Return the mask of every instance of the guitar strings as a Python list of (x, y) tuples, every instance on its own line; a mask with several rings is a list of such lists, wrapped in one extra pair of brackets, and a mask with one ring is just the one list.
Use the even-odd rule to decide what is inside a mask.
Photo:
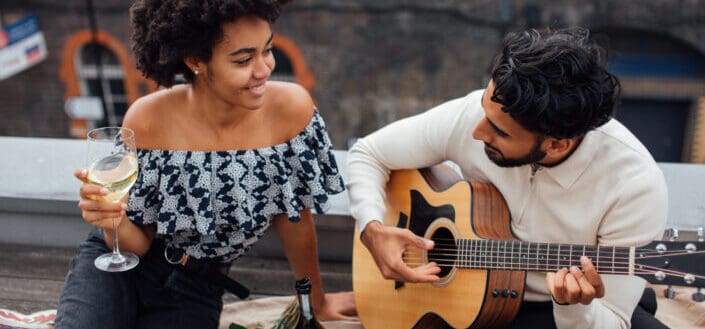
[[(660, 271), (672, 277), (682, 277), (688, 273), (683, 272), (667, 270), (656, 268), (652, 270), (637, 269), (630, 273), (636, 275), (655, 275), (656, 272)], [(493, 269), (506, 270), (536, 271), (541, 272), (554, 272), (564, 268), (564, 267), (559, 268), (555, 267), (553, 268), (520, 269), (504, 268), (495, 268)], [(629, 268), (620, 268), (612, 271), (603, 271), (598, 270), (597, 272), (601, 274), (630, 274)], [(439, 267), (444, 268), (455, 268), (459, 266), (452, 264), (445, 265), (443, 264), (438, 264)], [(692, 275), (696, 279), (705, 279), (705, 276), (701, 275)], [(471, 268), (473, 267), (467, 268), (460, 267), (462, 269), (486, 269), (485, 267)], [(420, 266), (426, 264), (407, 264), (412, 265)]]
[[(634, 257), (647, 258), (661, 257), (667, 255), (674, 256), (692, 254), (705, 253), (705, 250), (686, 251), (682, 250), (672, 250), (660, 252), (652, 249), (635, 248), (635, 253), (640, 253)], [(478, 249), (484, 251), (492, 251), (500, 249), (504, 252), (517, 253), (513, 245), (509, 247), (502, 247), (498, 244), (482, 244), (478, 243), (465, 246), (462, 250), (469, 251), (474, 251)], [(554, 246), (544, 249), (540, 249), (541, 252), (545, 251), (551, 254), (558, 253), (562, 255), (570, 253), (570, 246), (577, 247), (572, 249), (573, 252), (580, 251), (584, 245), (561, 245), (561, 248)], [(599, 255), (605, 255), (609, 256), (613, 254), (618, 255), (630, 255), (630, 252), (616, 251), (620, 249), (628, 249), (631, 247), (623, 247), (601, 246), (604, 249), (599, 250)], [(436, 243), (433, 250), (444, 250), (453, 251), (458, 250), (458, 245), (454, 244)], [(585, 249), (594, 255), (598, 250), (597, 246), (584, 246), (591, 249)], [(527, 247), (527, 253), (536, 252)], [(472, 240), (475, 241), (486, 241), (484, 240)], [(505, 241), (503, 240), (491, 240), (494, 241)], [(519, 249), (523, 250), (524, 248)]]
[[(502, 263), (503, 266), (490, 266), (493, 264), (487, 264), (486, 262), (470, 263), (465, 266), (458, 266), (457, 262), (453, 261), (444, 262), (435, 261), (437, 266), (453, 268), (454, 267), (474, 269), (485, 269), (489, 268), (494, 269), (537, 271), (557, 271), (564, 268), (568, 268), (565, 266), (558, 266), (554, 264), (546, 264), (546, 266), (538, 266), (544, 264), (537, 264), (536, 268), (531, 268), (531, 264), (515, 263)], [(685, 272), (660, 268), (652, 266), (642, 266), (639, 268), (635, 268), (632, 273), (637, 274), (654, 274), (659, 271), (674, 276), (682, 276), (688, 273)], [(597, 273), (608, 274), (630, 274), (629, 266), (624, 266), (620, 264), (621, 266), (610, 267), (606, 269), (603, 267), (602, 271), (597, 265), (596, 267)], [(420, 266), (428, 263), (417, 262), (404, 262), (408, 265), (413, 266)], [(705, 275), (693, 275), (694, 278), (705, 279)], [(516, 269), (511, 265), (516, 265), (520, 265), (518, 269)]]
[[(658, 271), (675, 276), (688, 274), (685, 272), (661, 268), (648, 265), (619, 262), (607, 262), (613, 265), (606, 267), (612, 271), (605, 271), (605, 265), (602, 266), (603, 270), (601, 272), (599, 264), (595, 266), (599, 273), (614, 274), (628, 274), (630, 265), (635, 266), (633, 274), (653, 274)], [(493, 261), (491, 256), (480, 256), (484, 258), (490, 258), (488, 263), (487, 259), (470, 260), (466, 262), (461, 262), (461, 264), (466, 264), (471, 268), (476, 265), (479, 268), (493, 267), (490, 265), (503, 265), (494, 267), (497, 269), (513, 269), (513, 265), (518, 265), (521, 270), (531, 270), (531, 266), (530, 262), (499, 262), (498, 256), (494, 258), (498, 261)], [(458, 259), (445, 258), (445, 259), (432, 260), (440, 267), (458, 267)], [(555, 271), (567, 267), (560, 264), (552, 264), (547, 262), (540, 264), (536, 263), (536, 270), (550, 270)], [(403, 256), (403, 259), (414, 261), (412, 262), (405, 261), (406, 265), (417, 266), (425, 265), (421, 261), (420, 256), (411, 258)], [(705, 275), (693, 275), (694, 278), (705, 279)], [(579, 262), (573, 265), (580, 265)], [(539, 266), (544, 264), (547, 266)]]
[[(477, 258), (485, 258), (492, 257), (506, 259), (516, 259), (516, 255), (525, 255), (529, 253), (520, 253), (508, 251), (488, 250), (481, 250), (480, 253), (487, 253), (484, 255), (478, 255), (476, 250), (466, 250), (458, 253), (456, 249), (434, 249), (427, 251), (435, 257), (444, 256), (455, 258), (459, 255), (464, 256), (473, 256)], [(661, 254), (645, 256), (634, 254), (633, 259), (636, 260), (658, 258), (668, 256), (684, 256), (701, 254), (705, 253), (705, 251), (673, 251), (671, 252), (665, 252)], [(561, 253), (548, 254), (540, 259), (546, 261), (555, 260), (571, 261), (565, 257), (582, 256), (593, 256), (589, 254), (575, 253), (559, 252)], [(631, 254), (625, 253), (606, 253), (591, 257), (597, 261), (597, 256), (603, 256), (609, 258), (603, 262), (610, 263), (610, 260), (621, 261), (631, 261)], [(529, 260), (538, 259), (533, 257), (527, 257), (523, 258), (519, 256), (520, 259)], [(449, 251), (452, 253), (440, 253), (436, 251)], [(407, 254), (411, 254), (411, 251), (406, 251)], [(417, 250), (418, 253), (421, 254), (421, 250)]]

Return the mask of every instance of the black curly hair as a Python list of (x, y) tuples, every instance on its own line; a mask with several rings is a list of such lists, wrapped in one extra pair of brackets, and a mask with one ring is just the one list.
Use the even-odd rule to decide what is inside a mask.
[(190, 83), (195, 76), (184, 63), (184, 58), (193, 57), (208, 63), (211, 58), (213, 48), (223, 37), (222, 23), (234, 21), (243, 16), (252, 14), (272, 23), (279, 17), (281, 5), (289, 1), (263, 0), (138, 0), (130, 7), (132, 50), (135, 56), (137, 68), (147, 77), (154, 80), (160, 85), (170, 87), (175, 83), (175, 76), (180, 73)]
[(612, 118), (621, 90), (620, 84), (616, 76), (606, 70), (606, 51), (595, 43), (588, 30), (580, 28), (558, 30), (529, 30), (521, 32), (510, 33), (505, 37), (502, 50), (496, 57), (492, 71), (492, 78), (495, 88), (491, 99), (503, 105), (503, 111), (509, 114), (526, 129), (536, 133), (557, 138), (572, 138), (581, 136), (593, 129), (602, 125)]

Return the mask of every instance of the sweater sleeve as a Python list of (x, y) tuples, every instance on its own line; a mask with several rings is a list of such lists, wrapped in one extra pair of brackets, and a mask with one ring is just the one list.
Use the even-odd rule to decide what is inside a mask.
[[(599, 230), (598, 241), (599, 245), (620, 246), (641, 246), (661, 237), (665, 228), (667, 209), (667, 191), (665, 181), (661, 172), (654, 164), (650, 169), (646, 169), (625, 182), (618, 191), (618, 197), (608, 212), (603, 218)], [(632, 314), (642, 295), (645, 285), (645, 281), (639, 277), (616, 275), (601, 275), (605, 286), (605, 296), (600, 299), (595, 299), (590, 305), (559, 305), (554, 303), (554, 314), (558, 328), (630, 328), (630, 321)]]
[(372, 220), (383, 221), (385, 210), (385, 188), (391, 170), (421, 168), (437, 164), (447, 159), (446, 149), (451, 142), (450, 137), (466, 101), (466, 97), (449, 101), (423, 113), (397, 121), (359, 140), (351, 149), (348, 155), (348, 177), (346, 185), (350, 201), (350, 211), (357, 224), (360, 234)]

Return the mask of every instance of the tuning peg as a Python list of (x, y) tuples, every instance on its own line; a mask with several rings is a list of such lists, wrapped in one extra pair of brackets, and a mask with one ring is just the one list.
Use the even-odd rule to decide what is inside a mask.
[(705, 233), (703, 227), (698, 227), (697, 232), (697, 239), (700, 243), (701, 242), (705, 241)]
[(668, 286), (664, 291), (664, 296), (669, 299), (673, 299), (675, 298), (676, 292), (672, 285), (668, 285)]
[(677, 228), (670, 228), (668, 231), (669, 239), (670, 241), (674, 241), (678, 239), (679, 235), (679, 232)]
[(699, 289), (694, 293), (692, 295), (692, 300), (696, 302), (701, 302), (705, 301), (705, 293), (704, 295), (701, 291), (701, 288), (697, 288)]

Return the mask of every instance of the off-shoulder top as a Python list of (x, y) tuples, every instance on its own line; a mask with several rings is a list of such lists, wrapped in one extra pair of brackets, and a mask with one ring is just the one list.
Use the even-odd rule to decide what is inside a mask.
[(130, 193), (127, 215), (132, 222), (142, 225), (155, 224), (157, 237), (165, 240), (169, 247), (183, 250), (192, 257), (213, 259), (226, 262), (237, 258), (262, 236), (276, 214), (286, 214), (291, 221), (300, 221), (299, 211), (308, 208), (323, 214), (329, 207), (328, 194), (337, 194), (345, 189), (332, 151), (332, 147), (323, 119), (316, 109), (312, 118), (306, 127), (297, 135), (284, 143), (256, 149), (219, 151), (159, 150), (137, 150), (140, 169), (137, 180)]

